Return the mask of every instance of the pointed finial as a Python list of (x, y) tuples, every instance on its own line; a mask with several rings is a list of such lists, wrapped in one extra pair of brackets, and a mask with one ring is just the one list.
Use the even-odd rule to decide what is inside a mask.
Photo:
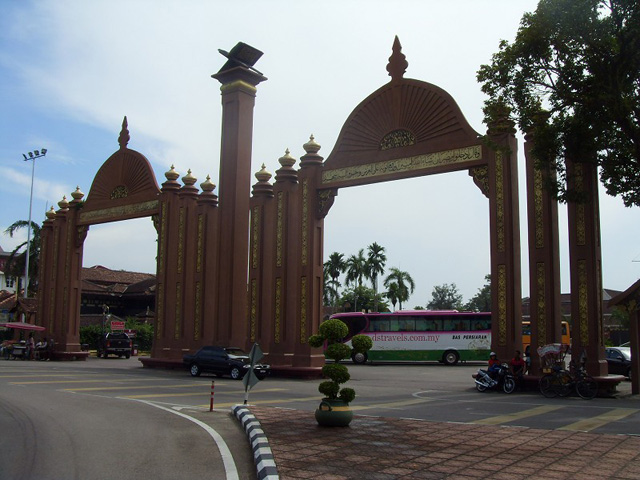
[(172, 163), (170, 170), (166, 172), (165, 171), (165, 176), (169, 181), (173, 181), (177, 180), (180, 176), (180, 175), (175, 169), (174, 165)]
[(211, 192), (215, 189), (216, 185), (212, 182), (209, 175), (207, 175), (206, 180), (200, 184), (200, 186), (203, 192)]
[(288, 148), (285, 150), (285, 154), (284, 156), (279, 158), (279, 163), (284, 167), (292, 167), (295, 163), (295, 158), (290, 155), (290, 151)]
[(192, 175), (192, 173), (191, 169), (188, 169), (187, 174), (181, 178), (185, 186), (190, 186), (195, 184), (197, 180), (197, 178)]
[(121, 149), (127, 148), (128, 143), (130, 139), (130, 134), (129, 136), (127, 117), (125, 116), (123, 120), (122, 127), (118, 140)]
[(402, 48), (399, 40), (396, 35), (392, 49), (392, 54), (389, 58), (389, 62), (386, 68), (393, 81), (401, 80), (408, 66), (405, 55), (400, 52)]
[(273, 175), (266, 170), (266, 166), (263, 162), (261, 169), (261, 170), (256, 173), (255, 174), (256, 179), (260, 182), (268, 182), (271, 178), (272, 176)]

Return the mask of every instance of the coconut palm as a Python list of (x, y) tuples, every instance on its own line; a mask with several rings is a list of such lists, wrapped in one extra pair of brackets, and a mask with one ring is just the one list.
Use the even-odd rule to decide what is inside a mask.
[(402, 302), (407, 301), (408, 299), (415, 289), (415, 285), (414, 281), (408, 272), (402, 271), (395, 267), (391, 267), (391, 273), (386, 278), (384, 282), (385, 287), (389, 288), (392, 283), (397, 283), (397, 290), (396, 294), (400, 310), (402, 310)]
[(398, 304), (398, 290), (399, 288), (397, 283), (396, 282), (392, 282), (388, 285), (388, 289), (385, 295), (386, 295), (390, 302), (392, 303), (394, 311), (395, 311), (395, 306), (397, 302)]
[[(362, 286), (362, 281), (366, 274), (366, 259), (364, 256), (364, 249), (360, 249), (357, 255), (351, 255), (346, 261), (346, 280), (347, 284), (357, 283), (358, 286)], [(357, 311), (357, 301), (354, 307), (354, 311)]]
[(329, 270), (325, 268), (323, 271), (323, 296), (325, 305), (331, 305), (335, 307), (336, 302), (338, 298), (338, 292), (337, 288), (339, 284), (337, 280), (333, 280), (330, 276)]
[(346, 266), (344, 259), (344, 255), (342, 253), (334, 252), (329, 256), (329, 258), (324, 264), (324, 273), (325, 293), (330, 293), (331, 297), (333, 300), (331, 304), (335, 307), (338, 299), (338, 290), (341, 285), (338, 279), (341, 274), (345, 272)]
[[(34, 293), (37, 289), (38, 267), (38, 260), (40, 253), (40, 245), (41, 233), (40, 226), (32, 220), (31, 225), (31, 235), (29, 251), (29, 279), (30, 277), (29, 287), (30, 293)], [(25, 271), (27, 241), (19, 244), (11, 253), (7, 261), (5, 269), (5, 275), (20, 278), (24, 275)], [(23, 228), (27, 228), (30, 222), (23, 220), (18, 220), (11, 225), (4, 231), (12, 238), (16, 232)]]
[(367, 269), (367, 277), (371, 280), (374, 292), (374, 311), (378, 312), (377, 292), (378, 294), (377, 281), (378, 276), (384, 274), (384, 268), (387, 259), (385, 253), (385, 248), (375, 242), (368, 246)]

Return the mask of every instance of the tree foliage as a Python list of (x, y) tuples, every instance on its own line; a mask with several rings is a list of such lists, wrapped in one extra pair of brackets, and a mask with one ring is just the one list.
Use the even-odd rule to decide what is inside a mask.
[[(37, 291), (38, 267), (38, 261), (40, 253), (41, 235), (41, 230), (39, 225), (32, 221), (31, 224), (31, 234), (29, 252), (29, 293), (33, 294)], [(8, 259), (5, 268), (5, 275), (20, 278), (25, 274), (27, 243), (26, 240), (15, 247)], [(12, 238), (16, 232), (24, 229), (28, 229), (29, 222), (24, 220), (18, 220), (8, 227), (4, 232)]]
[(375, 295), (374, 306), (374, 311), (378, 311), (377, 296), (378, 291), (377, 282), (377, 278), (384, 273), (384, 268), (387, 259), (385, 253), (385, 248), (375, 242), (368, 246), (368, 255), (366, 263), (366, 272), (367, 276), (371, 281)]
[(396, 300), (399, 304), (399, 308), (402, 309), (402, 303), (408, 300), (415, 288), (415, 283), (410, 274), (395, 267), (390, 268), (390, 273), (385, 279), (384, 284), (388, 289), (388, 295), (391, 295), (390, 299), (395, 307), (395, 302), (393, 302), (392, 298)]
[(478, 289), (478, 291), (475, 296), (470, 299), (464, 306), (464, 310), (470, 311), (481, 312), (491, 312), (491, 275), (487, 274), (485, 277), (486, 284), (482, 288)]
[(456, 284), (452, 283), (453, 284), (443, 284), (439, 286), (434, 286), (432, 293), (432, 300), (427, 303), (427, 309), (432, 310), (462, 310), (462, 295), (458, 291)]
[(636, 0), (541, 0), (535, 12), (524, 14), (514, 43), (502, 41), (490, 64), (481, 66), (477, 76), (483, 91), (490, 96), (485, 105), (485, 117), (489, 126), (501, 120), (507, 109), (512, 111), (521, 130), (532, 135), (535, 141), (533, 152), (539, 167), (557, 170), (558, 178), (549, 182), (560, 200), (585, 200), (579, 193), (568, 188), (565, 157), (580, 162), (593, 162), (600, 167), (601, 178), (609, 195), (620, 195), (627, 206), (640, 205), (640, 2)]

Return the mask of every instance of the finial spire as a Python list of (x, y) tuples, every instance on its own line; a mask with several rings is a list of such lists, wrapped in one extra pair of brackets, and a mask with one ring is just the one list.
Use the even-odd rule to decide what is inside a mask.
[(128, 117), (124, 116), (122, 127), (118, 140), (121, 149), (127, 148), (128, 143), (130, 139), (130, 135), (129, 135), (127, 118)]
[(386, 68), (392, 78), (392, 81), (397, 81), (402, 79), (405, 72), (408, 66), (405, 55), (400, 52), (402, 48), (398, 36), (395, 36), (394, 44), (393, 44), (391, 57), (389, 57), (389, 62)]

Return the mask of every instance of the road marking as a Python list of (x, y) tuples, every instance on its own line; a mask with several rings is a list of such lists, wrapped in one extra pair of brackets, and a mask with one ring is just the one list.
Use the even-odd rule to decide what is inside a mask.
[(61, 391), (91, 391), (114, 390), (128, 390), (139, 389), (174, 388), (201, 387), (201, 385), (197, 384), (186, 384), (182, 385), (157, 385), (139, 386), (141, 385), (133, 386), (125, 386), (103, 387), (95, 387), (75, 388), (71, 388), (61, 389)]
[(597, 416), (585, 419), (579, 421), (557, 429), (560, 430), (588, 432), (604, 425), (621, 419), (640, 411), (639, 409), (625, 408), (617, 408)]
[(371, 409), (380, 408), (385, 409), (390, 409), (403, 406), (412, 405), (433, 401), (433, 399), (425, 398), (415, 398), (415, 399), (393, 402), (379, 404), (351, 406), (351, 410), (356, 411)]
[(540, 415), (563, 408), (563, 406), (540, 406), (535, 408), (529, 409), (514, 413), (491, 417), (470, 422), (474, 424), (487, 425), (497, 425), (507, 423), (529, 417)]
[[(319, 402), (322, 398), (318, 395), (314, 395), (316, 396), (311, 397), (289, 398), (285, 399), (265, 400), (251, 401), (247, 402), (252, 405), (265, 405), (272, 404), (291, 403), (301, 401), (318, 400)], [(236, 401), (236, 402), (216, 403), (214, 404), (216, 408), (224, 408), (233, 406), (237, 405), (243, 402)], [(204, 405), (196, 405), (193, 407), (202, 408), (209, 408), (209, 403)]]
[(184, 418), (194, 423), (204, 429), (214, 440), (218, 448), (222, 458), (227, 480), (239, 480), (239, 478), (236, 466), (229, 448), (220, 434), (207, 424), (181, 412), (143, 400), (133, 400), (155, 407)]

